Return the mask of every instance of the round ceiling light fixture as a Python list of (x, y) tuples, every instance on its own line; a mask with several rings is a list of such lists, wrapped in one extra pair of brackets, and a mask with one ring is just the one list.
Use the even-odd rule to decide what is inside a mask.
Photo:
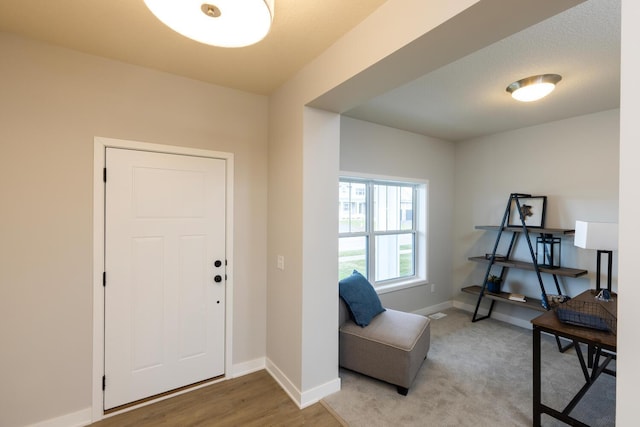
[(554, 90), (555, 86), (562, 78), (559, 74), (545, 74), (543, 75), (536, 75), (525, 78), (512, 83), (505, 90), (510, 93), (514, 99), (524, 102), (529, 102), (538, 100), (546, 96)]
[(159, 20), (176, 32), (201, 43), (215, 46), (231, 48), (248, 46), (257, 43), (269, 33), (274, 13), (274, 0), (214, 0), (207, 4), (201, 0), (144, 0), (147, 7)]

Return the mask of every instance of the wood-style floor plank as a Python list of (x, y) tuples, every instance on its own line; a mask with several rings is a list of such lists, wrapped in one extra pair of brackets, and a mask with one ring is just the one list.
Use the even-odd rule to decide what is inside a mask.
[(345, 425), (319, 402), (304, 409), (300, 410), (269, 374), (263, 370), (245, 376), (221, 382), (105, 419), (99, 422), (91, 424), (92, 427), (125, 427), (178, 426), (182, 427), (193, 426), (298, 426), (339, 427)]

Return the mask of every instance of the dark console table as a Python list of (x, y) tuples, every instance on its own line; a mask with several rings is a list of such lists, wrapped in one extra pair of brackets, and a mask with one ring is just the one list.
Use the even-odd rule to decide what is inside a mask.
[[(554, 311), (548, 311), (530, 321), (533, 325), (533, 426), (541, 426), (541, 414), (545, 413), (572, 426), (588, 426), (569, 415), (570, 413), (600, 375), (604, 373), (616, 376), (615, 372), (607, 369), (609, 362), (616, 357), (616, 337), (614, 333), (578, 326), (569, 325), (559, 321)], [(542, 331), (572, 341), (585, 378), (585, 384), (567, 406), (562, 410), (557, 410), (541, 403), (541, 351), (540, 340)], [(594, 301), (595, 291), (588, 290), (573, 299)], [(586, 363), (579, 343), (586, 344), (589, 350)], [(617, 295), (614, 299), (617, 310)]]

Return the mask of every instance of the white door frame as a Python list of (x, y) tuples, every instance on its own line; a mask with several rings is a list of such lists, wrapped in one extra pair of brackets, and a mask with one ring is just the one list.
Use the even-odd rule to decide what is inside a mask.
[[(222, 159), (226, 162), (226, 253), (228, 264), (227, 269), (225, 319), (225, 377), (230, 378), (232, 370), (232, 356), (233, 282), (233, 209), (233, 154), (229, 153), (198, 149), (100, 137), (94, 137), (93, 212), (93, 357), (92, 384), (92, 423), (104, 419), (102, 380), (104, 373), (104, 300), (103, 283), (105, 238), (104, 233), (104, 217), (105, 213), (103, 172), (105, 165), (105, 152), (108, 147), (173, 154)], [(154, 402), (150, 401), (138, 406)]]

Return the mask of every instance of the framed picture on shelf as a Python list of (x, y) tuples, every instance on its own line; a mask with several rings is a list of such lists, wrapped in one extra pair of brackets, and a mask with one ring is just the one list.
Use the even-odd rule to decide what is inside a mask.
[[(530, 228), (543, 228), (545, 224), (546, 196), (534, 196), (532, 197), (522, 197), (518, 199), (519, 201), (526, 226)], [(508, 219), (508, 226), (518, 227), (522, 226), (515, 199), (512, 199)]]

